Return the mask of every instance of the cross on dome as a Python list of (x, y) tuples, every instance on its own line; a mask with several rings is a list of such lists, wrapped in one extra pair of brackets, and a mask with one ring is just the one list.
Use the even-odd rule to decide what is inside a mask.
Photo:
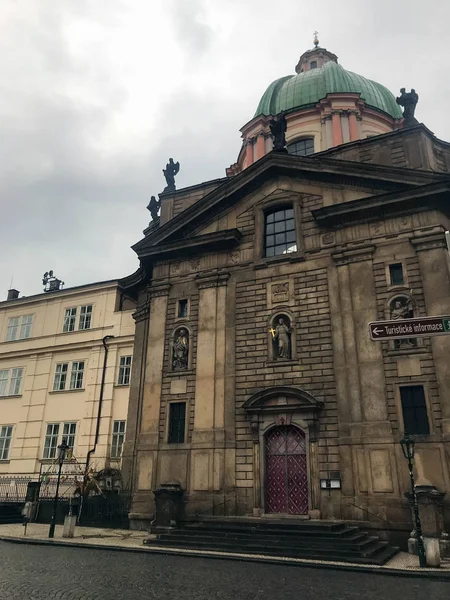
[(319, 32), (316, 30), (313, 35), (314, 35), (314, 44), (316, 48), (319, 46), (319, 42), (318, 35)]

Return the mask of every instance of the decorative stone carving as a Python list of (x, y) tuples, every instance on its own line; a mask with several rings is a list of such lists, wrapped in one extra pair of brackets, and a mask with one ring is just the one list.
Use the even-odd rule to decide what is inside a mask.
[(413, 318), (414, 314), (412, 303), (411, 299), (403, 297), (398, 297), (391, 301), (391, 308), (390, 319), (395, 320), (409, 318)]
[(287, 281), (285, 282), (271, 283), (271, 298), (273, 304), (278, 304), (290, 301), (289, 300), (289, 282)]
[(238, 251), (233, 251), (235, 252), (230, 252), (227, 257), (227, 261), (232, 264), (236, 264), (239, 263), (240, 257), (240, 252)]
[(200, 259), (198, 258), (194, 258), (189, 261), (189, 265), (191, 270), (194, 271), (198, 271), (200, 268)]
[(178, 329), (175, 333), (173, 340), (172, 349), (172, 370), (188, 370), (189, 348), (189, 333), (187, 329), (182, 327)]
[(292, 358), (292, 351), (291, 336), (292, 330), (289, 318), (285, 315), (279, 315), (274, 317), (272, 326), (270, 332), (272, 336), (273, 350), (273, 360), (288, 360)]
[(330, 232), (323, 234), (321, 239), (322, 243), (322, 245), (330, 245), (334, 243), (335, 241), (335, 237), (333, 232)]
[[(391, 301), (390, 306), (390, 320), (396, 320), (414, 318), (414, 305), (411, 298), (404, 296), (398, 296)], [(394, 340), (394, 347), (397, 349), (405, 349), (417, 346), (417, 340), (413, 338), (402, 339)]]

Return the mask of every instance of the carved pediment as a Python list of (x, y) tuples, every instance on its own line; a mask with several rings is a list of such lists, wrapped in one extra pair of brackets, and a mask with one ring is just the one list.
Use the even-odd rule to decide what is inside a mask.
[(323, 406), (323, 401), (315, 398), (307, 392), (299, 388), (283, 386), (276, 386), (271, 388), (267, 388), (254, 394), (244, 403), (243, 408), (248, 414), (288, 412), (302, 413), (306, 416), (314, 416), (320, 411)]

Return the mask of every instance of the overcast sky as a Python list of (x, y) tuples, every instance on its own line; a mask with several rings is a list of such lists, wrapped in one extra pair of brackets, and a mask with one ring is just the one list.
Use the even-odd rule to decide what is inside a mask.
[(270, 81), (293, 72), (301, 53), (312, 47), (314, 29), (319, 29), (320, 44), (337, 54), (343, 67), (380, 82), (397, 94), (400, 87), (415, 88), (421, 98), (415, 115), (441, 139), (450, 140), (450, 80), (448, 68), (450, 7), (448, 0), (322, 0), (321, 4), (293, 0), (44, 0), (0, 0), (0, 300), (4, 299), (11, 282), (24, 296), (42, 292), (41, 275), (50, 268), (69, 286), (126, 276), (135, 270), (138, 263), (130, 246), (140, 239), (150, 217), (146, 207), (150, 197), (161, 192), (165, 184), (161, 170), (171, 156), (182, 164), (177, 180), (178, 188), (225, 175), (225, 168), (235, 161), (240, 147), (240, 127), (251, 119), (260, 97)]

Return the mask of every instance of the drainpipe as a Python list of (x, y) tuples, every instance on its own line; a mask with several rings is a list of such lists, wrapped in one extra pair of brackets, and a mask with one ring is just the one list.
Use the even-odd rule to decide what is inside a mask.
[(89, 468), (89, 464), (91, 455), (95, 452), (98, 441), (99, 435), (101, 417), (101, 413), (103, 400), (106, 371), (108, 353), (107, 340), (114, 338), (111, 334), (103, 337), (102, 341), (104, 349), (104, 357), (100, 390), (97, 418), (94, 445), (92, 449), (88, 451), (86, 459), (85, 476), (86, 478)]

